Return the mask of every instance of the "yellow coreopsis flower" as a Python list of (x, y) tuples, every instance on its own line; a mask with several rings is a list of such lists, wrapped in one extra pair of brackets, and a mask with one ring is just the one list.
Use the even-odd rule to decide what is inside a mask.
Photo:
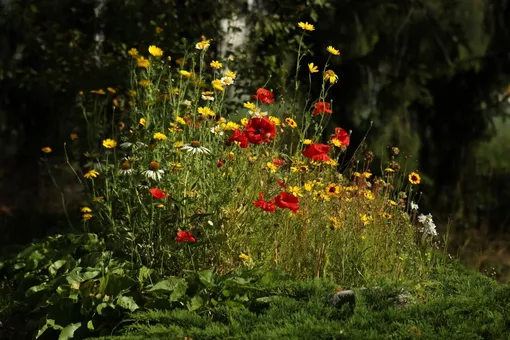
[(327, 49), (328, 52), (332, 54), (337, 56), (340, 55), (340, 51), (337, 49), (331, 46), (328, 46)]
[(236, 73), (232, 71), (229, 71), (225, 72), (225, 77), (229, 77), (233, 79), (236, 79)]
[(221, 80), (217, 79), (214, 79), (211, 83), (214, 89), (218, 90), (219, 91), (224, 91), (224, 88), (222, 83)]
[(117, 142), (115, 140), (111, 139), (104, 139), (102, 143), (103, 146), (108, 149), (112, 149), (116, 147), (117, 146)]
[(148, 68), (150, 65), (150, 61), (142, 56), (141, 55), (138, 59), (137, 57), (137, 66), (143, 68)]
[(83, 213), (91, 213), (92, 211), (92, 209), (86, 206), (84, 207), (83, 207), (79, 210)]
[(146, 119), (144, 118), (140, 118), (139, 123), (141, 125), (145, 127), (147, 122), (146, 123)]
[(137, 49), (135, 48), (131, 48), (128, 52), (128, 54), (132, 57), (137, 57), (139, 53)]
[(199, 107), (198, 109), (198, 113), (203, 114), (201, 115), (206, 115), (214, 117), (215, 116), (215, 112), (211, 109), (208, 107)]
[(84, 174), (84, 178), (88, 179), (92, 179), (95, 178), (100, 175), (99, 172), (93, 169), (91, 170), (90, 170), (86, 173)]
[(167, 140), (167, 136), (164, 134), (160, 132), (155, 132), (157, 133), (154, 133), (153, 137), (155, 140), (162, 141)]
[(309, 72), (311, 73), (315, 73), (319, 72), (318, 68), (315, 64), (314, 66), (314, 63), (310, 63), (308, 64)]
[(410, 183), (415, 185), (420, 184), (421, 180), (421, 179), (420, 175), (416, 172), (411, 172), (408, 177)]
[(256, 105), (254, 103), (250, 102), (247, 102), (243, 104), (244, 107), (252, 111), (254, 111), (256, 109)]
[(210, 64), (211, 67), (215, 69), (219, 69), (223, 67), (223, 64), (221, 62), (217, 61), (212, 61)]
[(275, 124), (275, 126), (280, 126), (281, 124), (281, 120), (278, 118), (273, 116), (269, 116), (269, 120)]
[(300, 192), (300, 187), (298, 186), (289, 186), (288, 189), (289, 192), (293, 195), (297, 197), (303, 197), (303, 196)]
[(163, 54), (163, 50), (160, 48), (154, 45), (150, 45), (152, 46), (149, 46), (148, 50), (151, 55), (155, 57), (161, 57)]
[(192, 73), (185, 70), (180, 70), (179, 72), (183, 77), (190, 78), (192, 75)]
[(297, 123), (291, 118), (285, 118), (285, 120), (289, 127), (293, 128), (293, 129), (297, 127)]
[(335, 72), (331, 70), (327, 70), (324, 74), (324, 80), (327, 81), (329, 80), (330, 84), (333, 84), (337, 82), (338, 81), (338, 77)]
[(271, 173), (275, 173), (277, 170), (277, 166), (271, 162), (268, 162), (267, 161), (266, 166), (270, 171)]
[(298, 25), (301, 29), (308, 31), (314, 31), (315, 29), (314, 25), (310, 24), (307, 22), (299, 22)]

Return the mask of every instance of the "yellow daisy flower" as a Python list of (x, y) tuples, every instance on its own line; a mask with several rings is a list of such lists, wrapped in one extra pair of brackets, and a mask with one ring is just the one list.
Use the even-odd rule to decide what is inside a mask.
[(309, 72), (311, 73), (315, 73), (319, 72), (318, 68), (319, 67), (313, 64), (315, 63), (310, 63), (308, 64)]
[(116, 147), (117, 146), (117, 142), (115, 140), (111, 139), (104, 139), (102, 143), (103, 146), (108, 149), (112, 149)]
[(315, 29), (314, 25), (307, 22), (299, 22), (298, 25), (301, 29), (308, 31), (314, 31)]
[(328, 46), (327, 49), (328, 52), (332, 54), (337, 56), (340, 55), (340, 51), (331, 46)]

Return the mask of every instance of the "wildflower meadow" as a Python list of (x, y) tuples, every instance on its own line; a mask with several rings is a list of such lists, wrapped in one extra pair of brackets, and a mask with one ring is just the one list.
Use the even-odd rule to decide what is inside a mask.
[[(444, 251), (446, 235), (439, 235), (432, 217), (419, 209), (421, 175), (414, 162), (401, 155), (398, 146), (388, 147), (379, 164), (374, 161), (374, 154), (351, 144), (350, 126), (331, 126), (330, 119), (335, 113), (335, 105), (329, 98), (330, 90), (341, 80), (329, 64), (301, 63), (308, 50), (299, 47), (296, 72), (309, 72), (309, 84), (296, 82), (290, 89), (275, 90), (264, 84), (254, 84), (246, 100), (237, 98), (236, 83), (243, 80), (236, 71), (236, 55), (220, 59), (209, 50), (214, 42), (203, 37), (183, 51), (183, 57), (176, 59), (161, 46), (147, 46), (146, 50), (129, 49), (126, 61), (131, 87), (84, 90), (77, 95), (78, 108), (83, 124), (71, 132), (63, 145), (41, 145), (42, 159), (48, 161), (57, 149), (63, 148), (68, 165), (83, 188), (84, 194), (80, 210), (68, 214), (81, 216), (79, 225), (73, 224), (73, 232), (50, 237), (26, 249), (15, 258), (2, 263), (19, 282), (33, 308), (29, 330), (39, 338), (57, 336), (62, 339), (114, 334), (127, 313), (142, 311), (175, 311), (181, 308), (204, 317), (215, 315), (217, 306), (245, 306), (248, 301), (268, 302), (269, 297), (257, 294), (264, 289), (246, 288), (249, 282), (266, 282), (268, 272), (286, 273), (272, 278), (277, 280), (328, 281), (327, 287), (303, 286), (294, 292), (377, 286), (384, 281), (396, 285), (412, 285), (420, 298), (426, 299), (426, 284), (445, 260)], [(302, 101), (299, 93), (308, 92), (313, 80), (322, 80), (320, 97)], [(301, 21), (296, 27), (300, 34), (300, 47), (314, 32), (314, 25)], [(329, 45), (330, 58), (341, 58), (341, 50)], [(322, 331), (334, 334), (339, 331), (331, 324), (322, 324)], [(179, 339), (190, 334), (185, 327), (172, 333)], [(73, 165), (71, 159), (80, 159), (80, 166)]]

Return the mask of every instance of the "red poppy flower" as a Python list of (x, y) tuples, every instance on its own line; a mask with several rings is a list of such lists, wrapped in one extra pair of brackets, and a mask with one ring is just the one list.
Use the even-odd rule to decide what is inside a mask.
[(326, 161), (330, 160), (330, 159), (327, 153), (330, 149), (328, 145), (316, 143), (312, 143), (314, 144), (309, 145), (306, 149), (302, 151), (303, 156), (304, 156), (311, 159), (315, 161)]
[(234, 131), (232, 137), (231, 136), (228, 140), (228, 143), (231, 144), (234, 142), (239, 142), (241, 148), (247, 148), (248, 146), (248, 140), (246, 136), (241, 130), (237, 129), (235, 130)]
[(276, 159), (273, 159), (273, 164), (276, 166), (280, 167), (284, 165), (285, 165), (286, 162), (283, 160), (278, 158), (274, 158)]
[(269, 142), (273, 140), (275, 136), (276, 132), (276, 125), (266, 117), (261, 118), (253, 118), (249, 120), (246, 126), (245, 131), (245, 135), (249, 142), (253, 144), (260, 144)]
[(264, 211), (273, 212), (275, 211), (276, 207), (274, 203), (274, 200), (270, 201), (265, 201), (262, 192), (259, 192), (259, 200), (253, 202), (252, 204), (259, 208), (263, 209)]
[(330, 104), (324, 101), (322, 101), (314, 104), (315, 109), (314, 110), (312, 113), (313, 115), (317, 115), (322, 113), (327, 114), (331, 114), (332, 112), (331, 107), (330, 109)]
[(343, 146), (349, 146), (350, 142), (350, 135), (343, 129), (339, 127), (338, 127), (336, 128), (335, 129), (335, 133), (331, 138), (331, 140), (338, 140), (341, 144)]
[(299, 199), (295, 196), (294, 195), (287, 192), (281, 192), (280, 195), (276, 196), (274, 199), (275, 205), (283, 209), (287, 208), (296, 213), (299, 209), (298, 202), (299, 204)]
[(283, 188), (287, 187), (287, 185), (284, 181), (278, 180), (277, 179), (277, 184), (278, 182), (279, 186)]
[(156, 188), (153, 188), (149, 189), (150, 193), (151, 193), (153, 198), (158, 199), (162, 199), (166, 197), (166, 193), (160, 189)]
[(269, 104), (274, 102), (274, 94), (270, 91), (268, 90), (263, 88), (259, 88), (258, 90), (257, 88), (256, 95), (251, 96), (253, 97), (253, 98), (264, 103)]
[(224, 161), (220, 160), (217, 162), (217, 167), (219, 168), (223, 166), (224, 165)]
[(192, 243), (196, 242), (196, 239), (192, 236), (191, 232), (187, 231), (178, 231), (177, 234), (176, 242), (188, 242)]

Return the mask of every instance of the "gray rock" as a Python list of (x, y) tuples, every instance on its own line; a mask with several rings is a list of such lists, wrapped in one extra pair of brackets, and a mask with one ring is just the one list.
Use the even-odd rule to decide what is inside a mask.
[(341, 309), (344, 305), (348, 305), (350, 309), (355, 307), (355, 295), (354, 291), (350, 290), (343, 290), (338, 292), (337, 292), (333, 295), (332, 299), (332, 303), (336, 308)]

